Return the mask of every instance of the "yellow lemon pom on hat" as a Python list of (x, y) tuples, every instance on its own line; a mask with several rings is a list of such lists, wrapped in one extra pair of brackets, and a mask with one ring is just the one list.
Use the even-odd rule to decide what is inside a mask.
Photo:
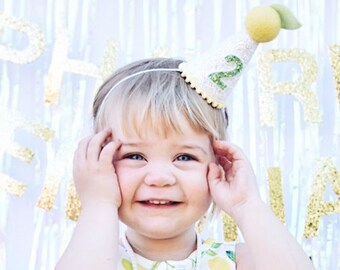
[(258, 43), (271, 41), (277, 36), (281, 28), (288, 29), (298, 29), (301, 25), (289, 9), (284, 6), (278, 4), (274, 4), (270, 6), (261, 6), (253, 8), (248, 14), (245, 21), (246, 29), (249, 35), (236, 35), (229, 38), (214, 50), (210, 52), (203, 54), (192, 60), (179, 64), (180, 73), (195, 91), (214, 108), (221, 109), (226, 106), (227, 97), (234, 87), (247, 64), (250, 60), (256, 49)]
[(272, 40), (278, 35), (281, 28), (286, 29), (298, 29), (301, 25), (289, 9), (282, 5), (278, 4), (274, 4), (270, 6), (259, 6), (254, 8), (250, 11), (246, 17), (245, 22), (247, 31), (250, 36), (254, 41), (259, 42), (267, 42)]

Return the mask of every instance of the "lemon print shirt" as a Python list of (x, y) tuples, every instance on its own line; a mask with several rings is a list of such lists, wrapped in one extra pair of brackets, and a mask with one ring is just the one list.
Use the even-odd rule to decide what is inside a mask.
[[(235, 243), (221, 243), (210, 240), (203, 241), (199, 251), (201, 253), (199, 269), (210, 270), (236, 270), (235, 257)], [(196, 258), (197, 250), (192, 253), (188, 258), (180, 261), (151, 261), (137, 254), (133, 253), (134, 259), (129, 254), (128, 250), (122, 242), (120, 245), (120, 250), (118, 270), (136, 270), (133, 267), (133, 260), (135, 260), (137, 265), (138, 270), (171, 270), (169, 269), (178, 270), (183, 270), (196, 269)]]

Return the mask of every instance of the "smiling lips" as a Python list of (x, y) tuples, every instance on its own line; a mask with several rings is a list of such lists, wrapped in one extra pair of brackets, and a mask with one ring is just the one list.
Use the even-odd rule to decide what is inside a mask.
[(151, 200), (139, 201), (142, 203), (148, 205), (162, 206), (169, 205), (174, 205), (179, 204), (179, 202), (167, 200), (153, 199), (149, 199)]

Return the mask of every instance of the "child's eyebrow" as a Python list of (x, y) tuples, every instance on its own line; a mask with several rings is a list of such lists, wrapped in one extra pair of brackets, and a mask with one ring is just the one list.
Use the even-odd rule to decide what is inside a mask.
[(138, 147), (145, 146), (145, 144), (143, 143), (137, 143), (131, 142), (129, 143), (122, 143), (122, 146), (133, 147)]
[[(200, 145), (192, 144), (178, 144), (174, 145), (174, 148), (182, 149), (197, 150), (201, 151), (203, 154), (208, 155), (207, 151), (202, 147)], [(146, 147), (149, 146), (144, 143), (130, 142), (129, 142), (127, 143), (122, 143), (122, 146), (127, 147)]]
[(180, 148), (186, 149), (199, 150), (202, 152), (204, 153), (202, 154), (208, 155), (207, 151), (202, 147), (198, 145), (192, 144), (186, 144), (184, 145), (180, 145)]

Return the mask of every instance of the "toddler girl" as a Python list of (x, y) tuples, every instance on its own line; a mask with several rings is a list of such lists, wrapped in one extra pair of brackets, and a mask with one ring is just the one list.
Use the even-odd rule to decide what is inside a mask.
[[(171, 59), (149, 59), (136, 62), (119, 69), (98, 91), (93, 106), (95, 134), (81, 141), (74, 157), (74, 180), (83, 207), (72, 238), (56, 269), (140, 269), (234, 269), (243, 270), (314, 269), (310, 261), (298, 244), (259, 196), (253, 171), (250, 163), (240, 149), (226, 141), (226, 131), (228, 120), (226, 109), (217, 107), (215, 100), (206, 96), (200, 87), (192, 88), (178, 68), (182, 61)], [(208, 210), (212, 204), (229, 214), (236, 222), (244, 238), (244, 243), (229, 243), (206, 241), (195, 230), (195, 224)], [(126, 225), (126, 232), (119, 238), (120, 221)]]

